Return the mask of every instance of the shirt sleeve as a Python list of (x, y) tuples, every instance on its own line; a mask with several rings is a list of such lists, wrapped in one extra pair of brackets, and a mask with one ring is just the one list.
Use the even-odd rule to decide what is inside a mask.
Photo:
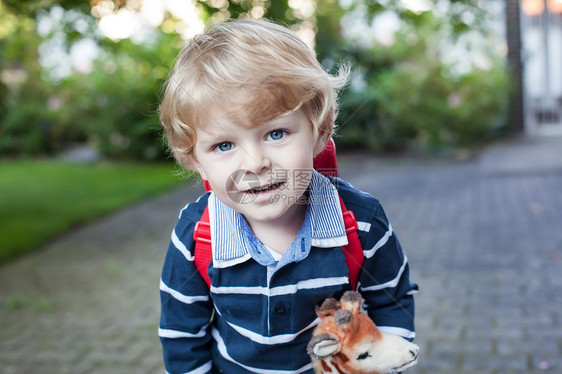
[(369, 315), (377, 325), (381, 331), (401, 336), (409, 340), (413, 340), (415, 336), (414, 323), (414, 302), (413, 295), (418, 291), (418, 286), (409, 281), (409, 266), (408, 261), (379, 201), (375, 199), (375, 203), (373, 207), (374, 217), (370, 223), (364, 223), (360, 226), (367, 232), (359, 235), (364, 237), (363, 246), (365, 261), (360, 276), (359, 290), (365, 300), (365, 307)]
[(194, 241), (192, 237), (195, 223), (201, 216), (199, 209), (187, 207), (184, 211), (172, 233), (168, 251), (165, 259), (160, 283), (161, 311), (159, 334), (163, 349), (163, 355), (165, 367), (168, 373), (185, 373), (202, 374), (211, 372), (212, 366), (210, 347), (211, 341), (211, 327), (210, 323), (213, 309), (208, 287), (201, 277), (194, 263)]

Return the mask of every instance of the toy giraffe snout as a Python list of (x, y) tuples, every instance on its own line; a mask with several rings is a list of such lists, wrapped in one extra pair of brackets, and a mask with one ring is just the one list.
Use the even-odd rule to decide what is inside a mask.
[(359, 293), (348, 290), (339, 301), (332, 299), (328, 299), (315, 311), (321, 320), (315, 331), (307, 349), (314, 363), (316, 374), (378, 374), (399, 372), (411, 367), (417, 363), (419, 347), (398, 336), (381, 332), (370, 318), (365, 314), (361, 312), (362, 299)]

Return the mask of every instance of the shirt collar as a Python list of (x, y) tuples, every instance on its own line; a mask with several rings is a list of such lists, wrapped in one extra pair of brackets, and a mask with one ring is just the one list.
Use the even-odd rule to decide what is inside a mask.
[[(307, 256), (311, 246), (326, 248), (347, 245), (347, 237), (337, 190), (330, 180), (313, 170), (309, 191), (309, 199), (304, 223), (295, 240), (282, 258), (281, 262), (297, 261), (301, 260)], [(212, 192), (208, 201), (212, 243), (213, 261), (213, 267), (226, 267), (245, 261), (251, 257), (263, 265), (271, 265), (276, 262), (271, 255), (259, 240), (255, 236), (242, 214), (229, 207), (218, 199)]]

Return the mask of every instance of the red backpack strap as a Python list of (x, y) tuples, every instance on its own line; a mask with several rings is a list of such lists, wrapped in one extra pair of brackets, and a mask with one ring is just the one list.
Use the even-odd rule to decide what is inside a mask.
[(357, 230), (358, 226), (355, 216), (351, 210), (347, 210), (340, 195), (340, 202), (348, 241), (348, 245), (342, 246), (349, 272), (348, 278), (353, 290), (357, 290), (359, 276), (364, 262), (364, 255)]
[(208, 205), (204, 211), (200, 221), (197, 222), (193, 233), (193, 238), (195, 241), (195, 246), (194, 263), (199, 273), (210, 289), (211, 285), (211, 282), (207, 271), (212, 259), (212, 248), (210, 223)]
[(323, 150), (314, 158), (313, 163), (313, 168), (325, 176), (338, 177), (337, 168), (337, 164), (336, 151), (335, 144), (332, 138), (329, 138)]

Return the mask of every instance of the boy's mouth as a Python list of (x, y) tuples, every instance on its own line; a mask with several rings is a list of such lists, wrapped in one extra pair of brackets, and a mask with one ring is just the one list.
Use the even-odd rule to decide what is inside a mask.
[(247, 190), (245, 191), (248, 193), (254, 194), (258, 194), (270, 191), (278, 188), (283, 184), (280, 182), (278, 183), (276, 183), (263, 186)]

